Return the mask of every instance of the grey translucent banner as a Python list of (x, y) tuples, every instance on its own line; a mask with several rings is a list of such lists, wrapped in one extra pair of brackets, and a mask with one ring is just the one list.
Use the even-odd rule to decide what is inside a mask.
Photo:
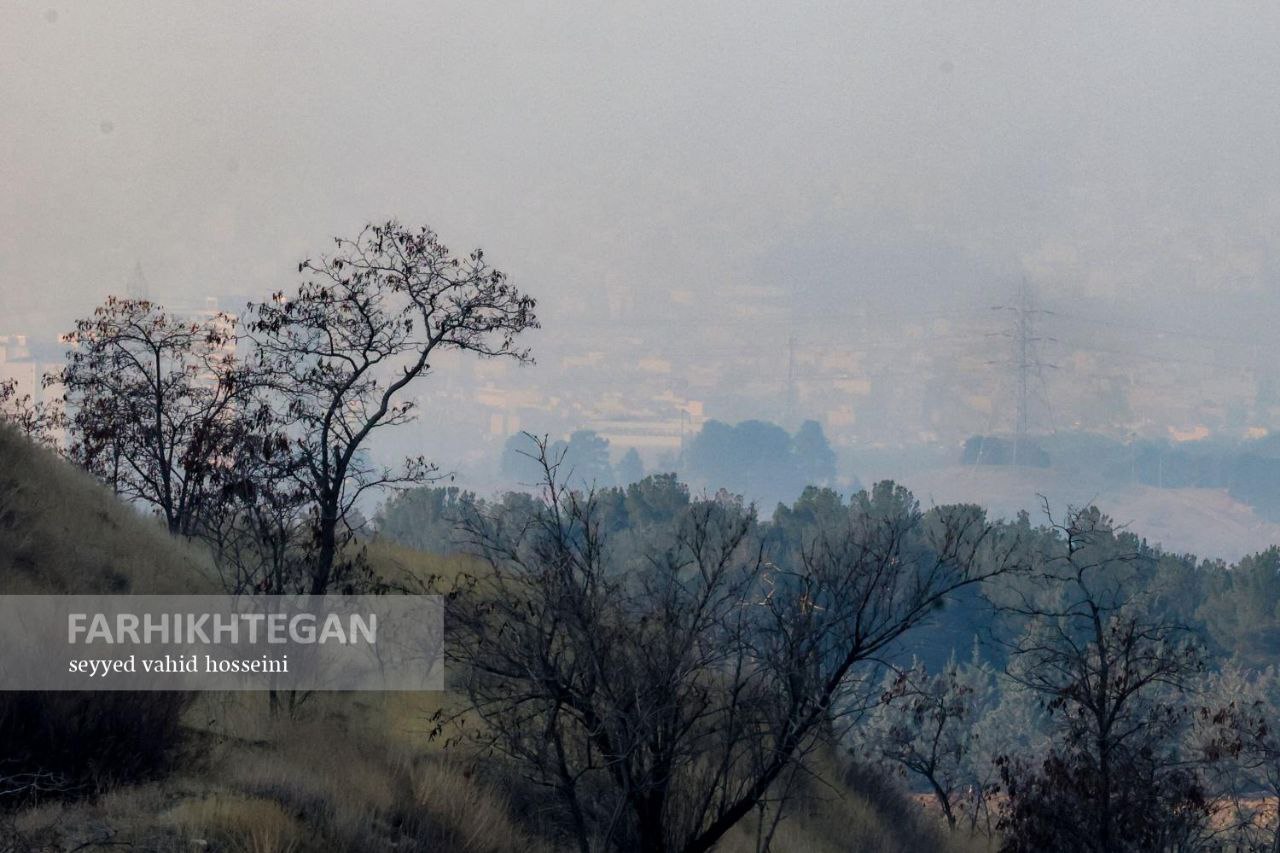
[(443, 610), (439, 596), (249, 596), (27, 595), (0, 597), (0, 690), (73, 691), (77, 690), (186, 691), (269, 690), (420, 691), (443, 690)]

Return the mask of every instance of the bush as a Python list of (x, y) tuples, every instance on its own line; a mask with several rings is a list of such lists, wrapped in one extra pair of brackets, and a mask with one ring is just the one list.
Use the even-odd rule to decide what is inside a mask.
[(183, 693), (73, 692), (59, 693), (31, 692), (0, 694), (0, 805), (28, 803), (40, 797), (96, 793), (110, 786), (155, 776), (169, 767), (177, 752), (181, 737), (181, 718), (191, 696)]
[(1166, 767), (1148, 749), (1116, 751), (1110, 775), (1110, 788), (1102, 788), (1103, 775), (1090, 755), (1077, 751), (1051, 752), (1038, 767), (1021, 760), (999, 762), (1007, 798), (998, 827), (1002, 836), (1001, 853), (1072, 853), (1079, 850), (1129, 851), (1209, 849), (1205, 840), (1213, 836), (1211, 799), (1193, 772), (1183, 767)]

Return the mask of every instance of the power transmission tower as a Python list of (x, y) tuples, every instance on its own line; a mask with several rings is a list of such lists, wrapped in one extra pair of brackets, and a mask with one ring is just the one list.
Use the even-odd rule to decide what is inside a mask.
[(792, 333), (788, 339), (787, 383), (786, 396), (786, 421), (789, 429), (795, 412), (797, 397), (796, 390), (795, 359), (796, 337)]
[(150, 298), (149, 291), (149, 283), (144, 274), (142, 268), (140, 261), (137, 261), (131, 276), (126, 285), (126, 296), (131, 299), (140, 300), (147, 300)]
[(1011, 324), (1008, 330), (997, 334), (1010, 339), (1012, 344), (1011, 360), (993, 362), (1012, 368), (1015, 403), (1014, 429), (1015, 435), (1013, 465), (1020, 465), (1031, 427), (1033, 397), (1044, 391), (1044, 372), (1045, 368), (1056, 369), (1057, 365), (1042, 361), (1040, 345), (1044, 342), (1055, 340), (1038, 335), (1037, 322), (1040, 317), (1053, 313), (1038, 307), (1028, 282), (1024, 276), (1013, 301), (1009, 304), (994, 306), (994, 310), (1010, 312)]

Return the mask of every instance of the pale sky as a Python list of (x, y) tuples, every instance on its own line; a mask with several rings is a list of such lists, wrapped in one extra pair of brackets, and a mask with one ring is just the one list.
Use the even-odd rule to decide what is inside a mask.
[[(647, 298), (674, 288), (692, 291), (696, 311), (709, 311), (725, 283), (784, 284), (841, 304), (888, 299), (898, 305), (990, 300), (981, 283), (1026, 272), (1052, 293), (1153, 300), (1169, 316), (1194, 324), (1208, 294), (1271, 292), (1279, 282), (1275, 243), (1280, 225), (1280, 6), (1268, 3), (494, 3), (8, 3), (0, 34), (0, 330), (51, 334), (123, 284), (140, 260), (157, 299), (263, 294), (292, 284), (295, 262), (374, 217), (432, 224), (456, 250), (482, 244), (493, 261), (544, 302), (545, 338), (572, 321), (592, 321), (590, 305), (607, 288)], [(890, 256), (920, 258), (899, 272)]]

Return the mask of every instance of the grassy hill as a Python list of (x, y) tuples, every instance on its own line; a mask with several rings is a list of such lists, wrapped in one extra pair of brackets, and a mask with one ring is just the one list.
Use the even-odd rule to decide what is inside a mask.
[(48, 451), (33, 445), (0, 421), (0, 592), (7, 594), (38, 593), (123, 593), (156, 594), (213, 592), (211, 567), (205, 553), (169, 536), (165, 529), (114, 498), (109, 489)]
[[(445, 749), (427, 739), (428, 715), (451, 697), (438, 694), (316, 694), (303, 703), (297, 720), (270, 719), (265, 694), (60, 694), (53, 696), (0, 693), (0, 767), (18, 755), (31, 762), (30, 743), (71, 745), (66, 750), (48, 750), (48, 761), (72, 762), (78, 783), (59, 794), (0, 801), (0, 850), (210, 850), (260, 853), (345, 850), (534, 851), (558, 849), (545, 793), (530, 788), (500, 764), (457, 747)], [(0, 590), (6, 593), (67, 592), (163, 593), (215, 591), (207, 555), (194, 545), (174, 539), (158, 524), (121, 502), (91, 478), (0, 425)], [(958, 850), (926, 816), (889, 785), (829, 759), (814, 766), (815, 774), (776, 831), (773, 851), (875, 851)], [(369, 557), (385, 575), (454, 573), (465, 558), (439, 558), (375, 542)], [(752, 820), (739, 826), (720, 849), (754, 852), (757, 828)]]

